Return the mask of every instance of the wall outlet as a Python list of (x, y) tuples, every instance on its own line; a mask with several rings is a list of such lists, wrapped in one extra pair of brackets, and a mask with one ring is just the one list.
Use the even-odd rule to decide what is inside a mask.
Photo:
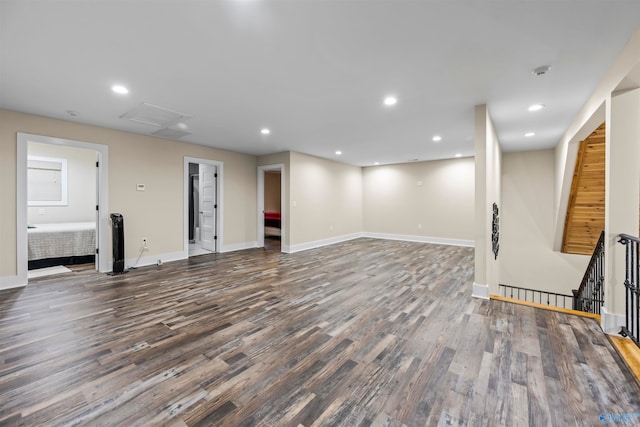
[(45, 209), (41, 208), (39, 208), (38, 211), (38, 215), (44, 215), (45, 213)]
[(147, 245), (148, 242), (146, 237), (143, 237), (142, 239), (142, 243), (144, 246), (148, 246)]
[(330, 231), (334, 230), (333, 229), (333, 225), (330, 225), (329, 228)]
[(422, 224), (418, 224), (418, 229), (421, 230), (422, 228)]

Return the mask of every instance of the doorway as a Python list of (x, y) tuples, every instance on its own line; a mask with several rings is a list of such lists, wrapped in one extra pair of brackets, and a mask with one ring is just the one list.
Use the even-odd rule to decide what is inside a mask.
[[(93, 223), (93, 241), (88, 252), (93, 252), (95, 261), (95, 269), (101, 272), (108, 272), (108, 235), (106, 231), (108, 227), (108, 146), (79, 141), (21, 133), (17, 134), (17, 207), (18, 265), (17, 278), (24, 283), (28, 283), (28, 268), (31, 258), (36, 258), (29, 249), (28, 226), (32, 220), (37, 219), (39, 223), (52, 225), (54, 238), (57, 227), (61, 224)], [(93, 174), (89, 181), (94, 188), (85, 190), (91, 200), (89, 207), (84, 206), (81, 213), (71, 206), (70, 201), (84, 196), (68, 193), (66, 199), (63, 194), (59, 200), (47, 201), (29, 201), (28, 193), (30, 164), (28, 160), (30, 154), (49, 154), (53, 157), (54, 153), (61, 153), (58, 157), (69, 157), (62, 162), (65, 166), (58, 171), (56, 166), (43, 173), (68, 173), (71, 178), (70, 165), (75, 164), (74, 155), (92, 159), (84, 162), (84, 175)], [(68, 178), (60, 176), (60, 181), (65, 184), (59, 189), (62, 193), (81, 191), (70, 185)], [(40, 167), (37, 160), (30, 165)], [(88, 235), (87, 230), (82, 230), (82, 235)], [(54, 254), (46, 258), (57, 258)], [(76, 251), (76, 246), (69, 250)], [(79, 180), (75, 176), (74, 181)], [(103, 251), (98, 250), (105, 247)], [(74, 251), (72, 258), (76, 255)]]
[(258, 167), (258, 246), (267, 249), (273, 249), (281, 252), (282, 248), (285, 243), (285, 212), (284, 208), (285, 204), (284, 169), (284, 164), (278, 164)]
[(219, 252), (221, 239), (219, 226), (221, 206), (219, 204), (221, 183), (220, 185), (222, 164), (215, 161), (185, 157), (185, 251), (188, 257)]

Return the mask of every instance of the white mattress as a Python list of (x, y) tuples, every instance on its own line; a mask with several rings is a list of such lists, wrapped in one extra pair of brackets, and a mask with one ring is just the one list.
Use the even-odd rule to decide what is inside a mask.
[(276, 227), (266, 226), (264, 228), (264, 232), (265, 236), (281, 236), (281, 229)]
[(35, 228), (28, 229), (28, 260), (34, 260), (52, 258), (76, 256), (94, 255), (96, 247), (95, 238), (95, 223), (91, 222), (81, 222), (79, 223), (35, 224)]

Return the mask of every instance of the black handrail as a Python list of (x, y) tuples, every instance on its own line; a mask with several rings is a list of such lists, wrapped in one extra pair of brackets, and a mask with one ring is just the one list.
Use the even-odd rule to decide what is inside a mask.
[(619, 243), (625, 244), (625, 280), (624, 285), (626, 289), (625, 305), (626, 317), (626, 325), (622, 327), (620, 335), (630, 337), (640, 347), (640, 324), (639, 320), (640, 300), (640, 292), (638, 288), (640, 272), (639, 270), (638, 249), (640, 242), (639, 238), (625, 234), (619, 234)]
[[(507, 297), (520, 300), (564, 308), (573, 308), (573, 296), (571, 295), (557, 293), (537, 290), (502, 284), (499, 284), (500, 292), (501, 296)], [(561, 305), (558, 302), (559, 298), (562, 298)], [(528, 299), (530, 295), (532, 299)], [(537, 296), (537, 302), (536, 299), (536, 294)]]
[(573, 309), (597, 314), (601, 313), (601, 307), (604, 303), (604, 259), (605, 255), (604, 236), (604, 231), (602, 231), (597, 242), (593, 253), (580, 285), (578, 289), (572, 291), (574, 295), (574, 304)]

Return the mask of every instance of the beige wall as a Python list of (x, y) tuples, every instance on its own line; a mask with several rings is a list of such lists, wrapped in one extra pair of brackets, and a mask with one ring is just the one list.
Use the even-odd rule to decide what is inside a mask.
[(267, 212), (281, 212), (281, 174), (278, 172), (266, 172), (264, 182), (264, 210)]
[(66, 147), (29, 142), (28, 147), (28, 155), (62, 158), (67, 160), (68, 190), (68, 202), (66, 206), (30, 206), (27, 210), (27, 220), (29, 224), (80, 222), (96, 222), (96, 159), (97, 155), (95, 151), (70, 147)]
[(455, 159), (369, 167), (363, 168), (363, 224), (365, 232), (450, 239), (473, 240), (474, 224), (474, 158), (469, 158)]
[[(0, 207), (0, 277), (16, 275), (16, 133), (20, 132), (76, 140), (109, 146), (109, 211), (123, 213), (125, 220), (125, 252), (127, 258), (136, 256), (141, 238), (148, 237), (149, 249), (145, 256), (183, 251), (183, 179), (184, 155), (224, 162), (224, 198), (223, 202), (224, 226), (224, 245), (242, 245), (256, 240), (256, 218), (257, 178), (256, 157), (222, 150), (69, 122), (8, 111), (0, 109), (0, 199), (2, 203)], [(139, 183), (146, 184), (146, 192), (137, 192), (135, 186)]]
[(293, 246), (362, 232), (362, 168), (299, 153), (290, 152), (290, 216), (290, 245)]
[(571, 295), (572, 288), (577, 290), (590, 258), (583, 255), (564, 254), (553, 250), (554, 228), (554, 149), (540, 151), (511, 153), (503, 153), (502, 162), (502, 203), (500, 229), (500, 283), (510, 285)]

